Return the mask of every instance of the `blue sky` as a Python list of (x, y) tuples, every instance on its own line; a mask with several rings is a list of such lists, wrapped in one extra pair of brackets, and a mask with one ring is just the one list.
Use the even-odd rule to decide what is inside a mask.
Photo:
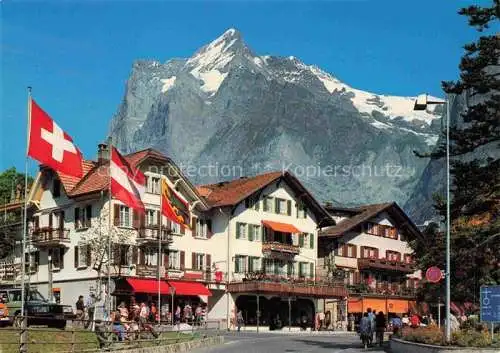
[[(94, 158), (97, 144), (105, 138), (110, 120), (119, 105), (133, 61), (139, 58), (166, 60), (173, 57), (189, 57), (201, 46), (214, 39), (230, 27), (238, 28), (248, 45), (258, 54), (293, 55), (308, 64), (315, 64), (354, 87), (379, 93), (413, 96), (423, 91), (441, 97), (440, 80), (456, 79), (463, 44), (476, 38), (477, 34), (467, 26), (466, 19), (456, 14), (457, 9), (470, 2), (437, 0), (404, 1), (374, 0), (327, 1), (163, 1), (2, 1), (1, 28), (2, 73), (0, 170), (12, 166), (22, 170), (24, 165), (26, 118), (26, 86), (33, 86), (33, 97), (72, 137), (87, 158)], [(36, 170), (36, 162), (32, 161), (30, 169), (32, 173)]]

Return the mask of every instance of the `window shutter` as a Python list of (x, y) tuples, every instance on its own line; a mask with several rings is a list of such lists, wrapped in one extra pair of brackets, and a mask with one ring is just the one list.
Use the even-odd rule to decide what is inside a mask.
[(313, 278), (314, 278), (314, 263), (310, 263), (310, 277)]
[(132, 264), (137, 264), (138, 258), (138, 248), (135, 246), (133, 246), (132, 249)]
[(115, 226), (119, 226), (120, 224), (120, 205), (116, 204), (114, 206), (114, 224)]
[(133, 214), (133, 228), (139, 229), (138, 228), (140, 227), (139, 212), (130, 208), (130, 212), (134, 213)]
[(159, 225), (163, 222), (160, 222), (160, 220), (161, 214), (159, 210), (157, 210), (156, 213), (156, 224)]
[(303, 209), (303, 217), (304, 219), (307, 218), (307, 208), (304, 204)]
[(237, 222), (236, 225), (236, 239), (240, 239), (241, 236), (240, 231), (240, 224), (242, 223)]
[(186, 252), (182, 251), (180, 253), (180, 270), (184, 270), (185, 268), (185, 253)]
[(213, 234), (212, 231), (212, 222), (209, 218), (207, 221), (206, 219), (207, 231), (207, 238), (211, 238)]
[(263, 210), (264, 212), (268, 212), (269, 210), (269, 206), (268, 202), (269, 198), (268, 197), (264, 197), (263, 200)]
[(352, 251), (353, 258), (357, 258), (357, 246), (355, 245), (351, 245), (353, 250)]
[(290, 216), (291, 216), (292, 205), (291, 204), (291, 200), (287, 200), (287, 215)]
[(78, 251), (79, 250), (78, 246), (74, 246), (74, 267), (77, 268), (78, 268), (78, 254), (79, 256)]
[(280, 213), (279, 206), (279, 201), (281, 201), (277, 198), (275, 198), (274, 201), (275, 209), (275, 213), (278, 214)]
[(211, 268), (211, 254), (206, 254), (206, 271), (209, 272), (210, 272)]
[(169, 257), (168, 253), (165, 253), (164, 256), (163, 264), (165, 269), (168, 269), (169, 267)]
[(365, 246), (361, 246), (360, 249), (361, 253), (360, 256), (361, 254), (360, 258), (364, 258), (366, 257)]
[(314, 235), (315, 234), (311, 233), (309, 235), (310, 244), (309, 244), (311, 249), (314, 249)]
[(254, 271), (253, 265), (253, 261), (254, 257), (250, 256), (248, 258), (248, 271), (249, 273), (253, 273)]
[(253, 229), (253, 225), (249, 224), (247, 224), (248, 232), (248, 239), (249, 241), (253, 241), (254, 239)]
[(183, 236), (185, 233), (185, 226), (186, 225), (182, 224), (180, 226), (180, 232)]
[(144, 250), (145, 249), (142, 248), (138, 249), (139, 255), (139, 263), (140, 265), (144, 265), (145, 263), (145, 255)]
[(192, 236), (195, 237), (196, 237), (197, 220), (197, 218), (196, 217), (192, 217), (191, 220), (191, 226)]
[(89, 268), (91, 265), (91, 247), (90, 245), (86, 245), (87, 257), (87, 262), (86, 264)]
[(60, 248), (59, 253), (59, 267), (60, 269), (64, 269), (64, 250), (65, 250), (64, 248)]
[(240, 256), (236, 256), (235, 259), (235, 273), (240, 273)]
[(302, 247), (300, 248), (304, 247), (304, 235), (305, 234), (301, 233), (299, 235), (299, 247)]
[(74, 212), (74, 217), (75, 229), (81, 228), (80, 227), (80, 220), (79, 213), (80, 209), (77, 207), (75, 207)]
[(198, 267), (196, 263), (196, 254), (194, 251), (192, 254), (192, 260), (191, 269), (197, 269)]
[(51, 212), (49, 215), (49, 228), (52, 229), (53, 223), (53, 215)]
[(86, 207), (86, 211), (87, 221), (86, 219), (87, 225), (85, 226), (89, 227), (91, 226), (92, 210), (92, 205), (87, 205)]
[(60, 211), (59, 216), (59, 223), (58, 227), (61, 231), (62, 230), (64, 229), (65, 213), (64, 211)]

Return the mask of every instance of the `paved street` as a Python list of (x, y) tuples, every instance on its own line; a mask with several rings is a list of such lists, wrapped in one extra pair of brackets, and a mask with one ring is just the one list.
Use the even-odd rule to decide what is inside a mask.
[(253, 333), (243, 333), (239, 334), (225, 334), (225, 344), (220, 346), (193, 350), (192, 353), (231, 353), (235, 352), (242, 353), (301, 353), (312, 352), (331, 353), (380, 352), (384, 352), (384, 348), (375, 347), (364, 350), (357, 335), (347, 335), (343, 334), (329, 335), (286, 335), (263, 333), (259, 334)]

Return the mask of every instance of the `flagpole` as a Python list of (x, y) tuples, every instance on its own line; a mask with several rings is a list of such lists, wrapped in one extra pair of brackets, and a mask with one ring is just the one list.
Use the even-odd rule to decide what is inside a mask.
[(27, 230), (27, 198), (28, 176), (28, 170), (29, 160), (28, 156), (30, 135), (31, 117), (31, 102), (32, 98), (31, 94), (32, 90), (32, 87), (28, 86), (27, 91), (28, 91), (27, 110), (27, 131), (26, 135), (27, 139), (26, 150), (25, 167), (24, 190), (24, 203), (23, 226), (22, 251), (22, 263), (21, 292), (21, 315), (23, 322), (23, 326), (26, 321), (24, 318), (25, 298), (26, 294), (25, 284), (26, 268), (26, 252)]
[(108, 266), (107, 287), (108, 317), (110, 321), (111, 315), (111, 310), (112, 306), (111, 301), (111, 258), (112, 248), (111, 244), (112, 244), (111, 238), (112, 234), (112, 204), (111, 181), (111, 174), (112, 152), (113, 148), (112, 143), (112, 138), (110, 135), (108, 139), (109, 161), (109, 167), (108, 172), (109, 176), (108, 191), (109, 217), (108, 218), (108, 241), (107, 248), (108, 257), (107, 268)]
[[(163, 187), (163, 176), (161, 176), (159, 181), (160, 185), (160, 205), (159, 218), (158, 223), (159, 223), (158, 246), (158, 296), (157, 313), (159, 313), (158, 318), (158, 323), (161, 324), (161, 268), (161, 252), (162, 230), (162, 224), (163, 216), (162, 209)], [(167, 270), (165, 267), (165, 271)]]

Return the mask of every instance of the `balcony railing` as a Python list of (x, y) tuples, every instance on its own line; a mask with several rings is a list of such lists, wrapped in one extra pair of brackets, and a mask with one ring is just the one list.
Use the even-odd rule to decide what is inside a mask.
[(287, 244), (278, 242), (263, 242), (262, 245), (262, 252), (265, 254), (277, 253), (281, 253), (293, 255), (296, 255), (300, 253), (300, 247), (296, 245)]
[(160, 234), (161, 233), (161, 237), (161, 241), (165, 243), (172, 243), (173, 239), (170, 229), (166, 226), (162, 226), (161, 232), (158, 225), (152, 225), (144, 227), (138, 229), (138, 234), (137, 241), (141, 243), (152, 242), (158, 242)]
[(334, 282), (325, 278), (316, 278), (304, 277), (293, 275), (271, 275), (263, 273), (250, 273), (245, 275), (241, 281), (233, 281), (228, 284), (228, 291), (234, 292), (268, 293), (270, 294), (292, 296), (301, 295), (321, 298), (334, 297), (345, 297), (348, 293), (344, 284), (338, 281)]
[(374, 285), (370, 285), (366, 283), (362, 283), (351, 285), (347, 285), (350, 294), (365, 294), (387, 296), (389, 295), (394, 296), (408, 296), (415, 297), (418, 289), (414, 287), (409, 287), (400, 283), (383, 282), (379, 282)]
[(358, 258), (358, 269), (362, 270), (365, 269), (377, 269), (382, 270), (395, 271), (409, 273), (413, 273), (415, 270), (415, 265), (411, 263), (408, 263), (397, 260), (391, 260), (383, 258)]
[(0, 282), (5, 281), (14, 281), (21, 271), (21, 264), (17, 263), (7, 262), (0, 262)]
[[(179, 267), (170, 267), (166, 269), (161, 268), (161, 273), (163, 278), (182, 278), (191, 280), (196, 281), (215, 281), (215, 277), (214, 272), (192, 269), (182, 269)], [(157, 278), (158, 272), (158, 267), (155, 265), (136, 265), (136, 276), (140, 277)]]
[(71, 242), (70, 241), (69, 236), (69, 229), (53, 228), (40, 228), (34, 230), (32, 234), (32, 243), (37, 246), (44, 246), (59, 245)]

